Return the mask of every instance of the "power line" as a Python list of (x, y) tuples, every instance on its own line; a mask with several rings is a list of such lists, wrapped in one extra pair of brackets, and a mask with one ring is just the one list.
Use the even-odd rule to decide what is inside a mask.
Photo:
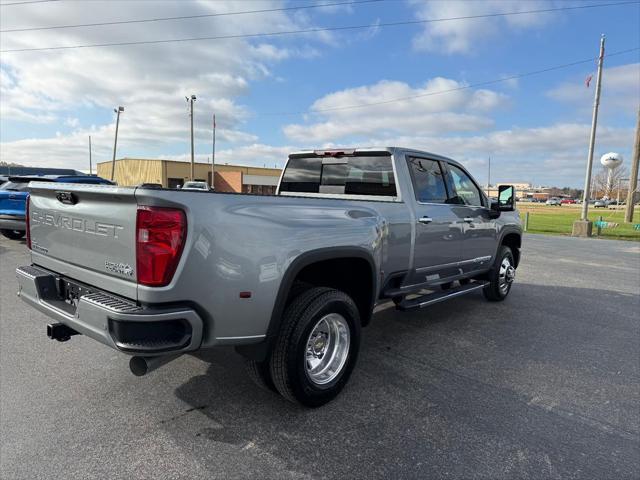
[(74, 28), (104, 26), (153, 22), (194, 19), (250, 14), (265, 13), (320, 8), (336, 6), (343, 6), (382, 2), (388, 0), (351, 0), (333, 3), (325, 3), (277, 8), (216, 13), (168, 17), (163, 17), (104, 22), (50, 26), (40, 27), (14, 28), (12, 29), (0, 30), (0, 33), (35, 31)]
[[(307, 111), (262, 113), (257, 115), (266, 116), (277, 116), (300, 115), (311, 113), (318, 113), (363, 108), (399, 102), (421, 98), (481, 87), (530, 76), (536, 75), (577, 65), (594, 62), (594, 57), (586, 59), (572, 62), (509, 76), (491, 80), (475, 83), (454, 88), (397, 98), (381, 101), (361, 104), (327, 108), (323, 109), (316, 109), (311, 112)], [(604, 57), (610, 57), (632, 52), (636, 51), (640, 51), (640, 47), (633, 48), (609, 53)]]
[(435, 19), (404, 21), (347, 26), (323, 27), (287, 31), (245, 34), (238, 34), (215, 36), (182, 38), (176, 39), (162, 39), (142, 41), (115, 42), (107, 43), (73, 45), (69, 46), (43, 47), (0, 50), (0, 53), (11, 53), (35, 51), (65, 50), (72, 49), (117, 46), (129, 46), (149, 44), (157, 44), (212, 40), (223, 40), (245, 38), (271, 37), (332, 31), (338, 31), (357, 30), (373, 28), (413, 25), (447, 21), (508, 16), (528, 14), (604, 7), (639, 4), (639, 0), (623, 2), (562, 7), (515, 12), (502, 12), (489, 14), (464, 16)]
[(40, 3), (43, 3), (58, 2), (62, 0), (33, 0), (31, 1), (25, 1), (6, 3), (0, 3), (0, 7), (10, 6), (17, 5), (24, 5)]

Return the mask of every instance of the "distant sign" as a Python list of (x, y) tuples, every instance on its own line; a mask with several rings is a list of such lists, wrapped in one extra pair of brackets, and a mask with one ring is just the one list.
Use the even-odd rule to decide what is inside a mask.
[(611, 229), (616, 228), (620, 225), (619, 224), (614, 222), (600, 221), (595, 221), (594, 224), (597, 228), (606, 229)]

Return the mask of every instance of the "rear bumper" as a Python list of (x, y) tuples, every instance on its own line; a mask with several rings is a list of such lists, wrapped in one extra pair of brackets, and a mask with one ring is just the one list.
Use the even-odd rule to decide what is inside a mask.
[(26, 231), (26, 225), (24, 216), (4, 215), (0, 215), (0, 229), (5, 230), (11, 230)]
[(148, 306), (142, 307), (131, 301), (89, 286), (79, 285), (80, 291), (76, 307), (66, 303), (60, 293), (59, 285), (66, 280), (56, 273), (32, 265), (20, 267), (15, 271), (18, 281), (18, 295), (27, 303), (56, 321), (64, 324), (76, 331), (115, 349), (129, 354), (146, 356), (186, 352), (198, 349), (202, 343), (203, 323), (199, 315), (191, 308), (184, 306)]

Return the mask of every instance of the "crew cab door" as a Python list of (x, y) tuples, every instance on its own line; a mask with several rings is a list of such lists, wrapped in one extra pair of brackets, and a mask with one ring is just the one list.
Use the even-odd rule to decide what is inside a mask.
[(497, 234), (496, 221), (490, 217), (490, 206), (487, 199), (471, 176), (461, 166), (446, 162), (447, 171), (446, 176), (452, 210), (462, 231), (461, 248), (461, 267), (465, 273), (488, 268), (491, 263), (492, 256), (496, 253), (497, 241)]
[(457, 222), (458, 218), (452, 210), (452, 206), (447, 204), (448, 196), (445, 180), (446, 170), (440, 161), (434, 159), (417, 157), (407, 157), (407, 164), (410, 174), (415, 196), (415, 224), (414, 266), (411, 282), (415, 284), (424, 283), (443, 283), (445, 279), (460, 273), (456, 265), (460, 257), (461, 227)]

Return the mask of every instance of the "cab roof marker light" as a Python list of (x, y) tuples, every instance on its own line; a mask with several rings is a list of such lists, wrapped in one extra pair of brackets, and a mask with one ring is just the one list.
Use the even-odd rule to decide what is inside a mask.
[(328, 156), (332, 157), (341, 156), (354, 156), (356, 149), (337, 149), (335, 150), (314, 150), (314, 154), (317, 156)]

